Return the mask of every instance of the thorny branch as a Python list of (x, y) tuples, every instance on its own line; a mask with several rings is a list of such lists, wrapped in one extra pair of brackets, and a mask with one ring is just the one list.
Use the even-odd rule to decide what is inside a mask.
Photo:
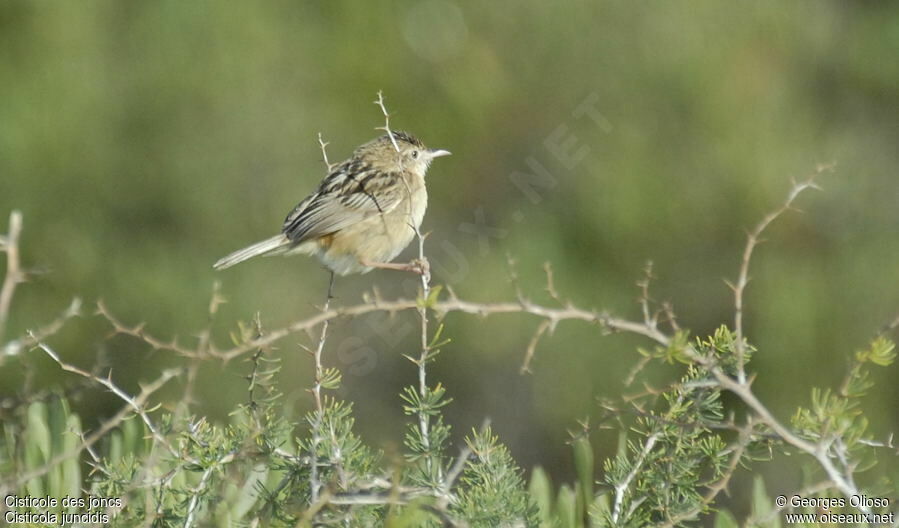
[[(834, 462), (834, 458), (841, 459), (844, 455), (839, 446), (827, 441), (812, 443), (802, 438), (778, 420), (773, 415), (751, 390), (752, 379), (746, 380), (743, 357), (745, 346), (742, 334), (742, 294), (748, 279), (749, 264), (753, 249), (758, 244), (761, 233), (784, 212), (790, 209), (797, 196), (803, 191), (810, 188), (817, 188), (812, 178), (793, 185), (783, 206), (766, 216), (758, 226), (750, 233), (741, 266), (740, 277), (735, 285), (731, 285), (735, 295), (736, 350), (738, 358), (738, 374), (736, 380), (727, 374), (711, 359), (703, 356), (691, 346), (686, 351), (690, 358), (708, 369), (722, 388), (734, 394), (755, 413), (756, 418), (767, 426), (784, 442), (813, 457), (823, 469), (836, 488), (846, 497), (861, 494), (854, 482), (852, 466), (844, 463), (842, 469)], [(828, 169), (832, 165), (818, 166), (817, 174)], [(870, 513), (870, 508), (862, 506), (858, 509), (864, 513)], [(658, 343), (667, 345), (671, 339), (665, 338)]]
[(385, 125), (382, 127), (377, 127), (376, 130), (384, 130), (387, 134), (397, 152), (400, 150), (398, 145), (390, 128), (389, 123), (390, 115), (387, 110), (385, 104), (382, 91), (378, 91), (378, 99), (373, 102), (379, 106), (385, 119)]
[[(145, 408), (150, 396), (164, 386), (167, 382), (176, 377), (183, 371), (179, 369), (170, 369), (165, 371), (155, 380), (147, 384), (142, 385), (141, 392), (133, 397), (125, 395), (126, 405), (117, 413), (108, 420), (102, 423), (98, 429), (83, 437), (81, 443), (71, 450), (58, 454), (49, 460), (42, 466), (27, 472), (17, 475), (10, 482), (0, 483), (0, 495), (5, 495), (7, 491), (16, 489), (31, 480), (43, 476), (59, 464), (78, 455), (85, 450), (90, 448), (109, 432), (119, 426), (125, 420), (139, 409), (145, 414)], [(102, 384), (107, 380), (88, 374), (89, 379)], [(80, 375), (83, 371), (79, 369), (72, 367)], [(57, 358), (52, 353), (51, 357)], [(59, 364), (64, 365), (57, 360)]]
[[(420, 320), (420, 340), (421, 348), (419, 358), (414, 361), (418, 367), (419, 389), (419, 395), (422, 401), (426, 401), (428, 395), (427, 374), (427, 365), (430, 360), (430, 352), (428, 323), (427, 302), (431, 294), (430, 283), (430, 275), (424, 251), (424, 243), (425, 237), (415, 226), (414, 228), (418, 243), (418, 260), (422, 266), (422, 273), (420, 274), (422, 302), (417, 303), (417, 309)], [(424, 459), (429, 475), (433, 469), (434, 460), (430, 453), (430, 416), (424, 409), (419, 409), (418, 415), (419, 427), (424, 449), (429, 455)], [(438, 467), (439, 479), (443, 479), (442, 468)]]
[[(117, 334), (129, 336), (142, 341), (148, 345), (154, 350), (173, 352), (185, 358), (198, 358), (205, 359), (216, 356), (215, 347), (211, 342), (207, 342), (207, 346), (200, 346), (199, 342), (196, 348), (187, 348), (178, 343), (177, 337), (167, 341), (157, 338), (145, 331), (145, 323), (141, 323), (131, 326), (123, 323), (115, 316), (110, 311), (103, 300), (97, 300), (95, 314), (104, 318), (113, 328), (111, 336)], [(244, 353), (252, 349), (247, 349)]]
[(81, 315), (81, 299), (75, 297), (68, 307), (55, 319), (49, 323), (35, 330), (30, 331), (18, 338), (7, 342), (0, 351), (0, 366), (4, 356), (12, 356), (17, 355), (58, 332), (71, 319)]
[(329, 143), (323, 140), (321, 132), (318, 132), (318, 140), (321, 150), (323, 158), (323, 162), (325, 163), (328, 173), (332, 172), (335, 164), (330, 163), (327, 152), (327, 147)]
[[(357, 317), (378, 312), (393, 315), (400, 312), (419, 309), (419, 301), (411, 299), (384, 300), (376, 295), (366, 295), (362, 303), (336, 308), (330, 308), (308, 318), (299, 320), (255, 338), (226, 349), (220, 349), (210, 342), (205, 349), (191, 349), (178, 344), (176, 339), (165, 341), (148, 333), (142, 324), (131, 327), (122, 323), (102, 304), (98, 309), (98, 314), (104, 317), (113, 326), (116, 333), (122, 333), (142, 340), (155, 349), (170, 351), (188, 358), (197, 357), (229, 361), (246, 354), (260, 347), (268, 346), (292, 334), (310, 331), (328, 321), (340, 318)], [(641, 322), (614, 317), (605, 312), (578, 308), (570, 304), (560, 308), (548, 307), (523, 298), (517, 301), (494, 303), (471, 302), (459, 299), (451, 289), (447, 288), (448, 298), (430, 305), (431, 310), (441, 318), (450, 313), (457, 312), (485, 317), (502, 314), (519, 313), (529, 314), (548, 321), (553, 326), (563, 321), (574, 320), (596, 324), (607, 332), (624, 332), (642, 335), (660, 343), (668, 338), (661, 330), (648, 328)]]
[(10, 215), (8, 233), (0, 238), (0, 251), (6, 252), (6, 273), (0, 291), (0, 365), (2, 365), (4, 357), (13, 356), (36, 345), (40, 341), (56, 333), (72, 318), (80, 315), (81, 300), (77, 297), (72, 300), (69, 306), (59, 317), (37, 330), (31, 330), (22, 336), (4, 343), (11, 305), (17, 285), (26, 281), (27, 273), (22, 269), (19, 244), (23, 223), (21, 211), (13, 210)]
[[(319, 477), (319, 463), (317, 459), (318, 448), (322, 440), (321, 430), (325, 410), (322, 398), (322, 391), (325, 373), (322, 361), (322, 355), (328, 335), (329, 320), (322, 323), (318, 340), (315, 349), (311, 351), (313, 357), (314, 373), (313, 387), (309, 390), (313, 395), (315, 408), (311, 428), (312, 435), (310, 461), (310, 476), (311, 502), (314, 504), (318, 502), (322, 487), (322, 483)], [(333, 290), (335, 279), (335, 273), (331, 271), (329, 277), (328, 287), (325, 301), (322, 307), (322, 311), (329, 311), (333, 295)], [(334, 166), (329, 161), (326, 148), (328, 144), (324, 141), (319, 131), (318, 140), (328, 174), (332, 171)]]
[[(44, 343), (38, 343), (37, 346), (53, 359), (63, 370), (74, 373), (86, 378), (94, 381), (105, 387), (120, 399), (127, 403), (131, 407), (132, 411), (140, 417), (155, 440), (167, 449), (176, 458), (180, 457), (179, 451), (172, 446), (165, 437), (159, 431), (149, 416), (142, 403), (128, 394), (122, 389), (113, 383), (111, 377), (102, 378), (63, 361), (57, 353)], [(174, 376), (181, 370), (175, 371), (170, 375)]]
[[(735, 318), (737, 329), (738, 374), (736, 378), (729, 376), (712, 358), (704, 356), (692, 346), (687, 346), (685, 352), (691, 360), (705, 367), (712, 375), (719, 386), (737, 396), (752, 412), (751, 419), (763, 424), (785, 443), (813, 457), (824, 471), (835, 488), (847, 497), (861, 494), (853, 479), (854, 466), (850, 463), (841, 442), (825, 440), (815, 443), (805, 440), (779, 421), (756, 396), (751, 389), (752, 379), (746, 380), (744, 359), (745, 347), (742, 332), (742, 295), (748, 280), (749, 264), (754, 247), (760, 242), (760, 236), (767, 226), (791, 207), (796, 198), (804, 189), (816, 188), (813, 179), (794, 184), (784, 205), (766, 217), (750, 234), (741, 265), (740, 277), (736, 285), (731, 285), (735, 295)], [(637, 332), (664, 346), (670, 345), (673, 338), (658, 331), (653, 318), (648, 317), (649, 311), (644, 308), (644, 322)], [(637, 466), (654, 443), (654, 439), (650, 435), (638, 459)], [(613, 509), (613, 517), (621, 515), (617, 492), (616, 502), (617, 508)], [(864, 513), (871, 513), (871, 509), (861, 505), (858, 509)], [(827, 167), (819, 167), (819, 173)], [(721, 482), (722, 489), (727, 483)], [(625, 331), (633, 331), (628, 327)]]
[[(325, 374), (322, 362), (322, 354), (327, 337), (329, 322), (325, 320), (322, 324), (317, 346), (313, 352), (315, 377), (312, 389), (315, 404), (314, 419), (312, 425), (312, 435), (310, 479), (310, 484), (312, 495), (312, 502), (315, 503), (318, 499), (322, 484), (319, 480), (317, 454), (319, 445), (322, 439), (320, 433), (322, 423), (324, 416), (324, 407), (321, 394), (322, 386)], [(326, 299), (322, 311), (327, 311), (330, 307), (330, 303), (332, 298), (335, 275), (331, 271)]]
[(523, 363), (519, 370), (521, 374), (527, 374), (532, 372), (530, 365), (536, 352), (537, 345), (538, 345), (541, 338), (548, 329), (551, 333), (554, 328), (553, 322), (549, 319), (544, 319), (538, 326), (527, 346)]
[(735, 309), (734, 326), (736, 337), (736, 347), (738, 379), (741, 383), (746, 383), (745, 366), (745, 347), (743, 325), (743, 319), (744, 303), (743, 298), (745, 289), (750, 279), (749, 274), (750, 263), (755, 247), (762, 242), (761, 236), (768, 226), (783, 214), (792, 208), (793, 203), (802, 192), (808, 189), (820, 189), (814, 182), (815, 177), (821, 173), (832, 168), (833, 164), (817, 166), (816, 173), (803, 182), (794, 183), (784, 204), (779, 208), (765, 216), (747, 236), (747, 240), (742, 257), (737, 283), (726, 282), (733, 292)]

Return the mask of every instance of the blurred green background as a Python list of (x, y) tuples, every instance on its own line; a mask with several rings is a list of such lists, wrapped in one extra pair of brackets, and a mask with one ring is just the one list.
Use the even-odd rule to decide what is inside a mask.
[[(217, 274), (210, 264), (234, 249), (276, 233), (285, 215), (324, 176), (316, 133), (329, 140), (331, 161), (343, 159), (383, 122), (372, 100), (383, 89), (395, 125), (455, 154), (436, 162), (429, 175), (431, 202), (425, 222), (436, 284), (449, 283), (462, 298), (483, 301), (514, 300), (508, 258), (512, 257), (524, 293), (545, 303), (543, 263), (553, 262), (558, 291), (576, 305), (638, 318), (636, 282), (647, 259), (655, 262), (654, 298), (673, 301), (681, 323), (701, 336), (732, 320), (732, 297), (722, 279), (736, 276), (746, 229), (783, 201), (791, 180), (811, 174), (819, 163), (836, 162), (836, 170), (819, 179), (824, 191), (801, 197), (802, 214), (789, 214), (771, 230), (754, 263), (746, 316), (748, 337), (761, 349), (753, 363), (758, 393), (785, 420), (813, 387), (838, 385), (850, 355), (899, 311), (899, 4), (892, 2), (653, 2), (424, 2), (2, 2), (0, 14), (0, 219), (16, 207), (24, 212), (23, 261), (40, 273), (17, 291), (10, 331), (15, 335), (52, 318), (75, 296), (105, 300), (113, 313), (164, 338), (178, 334), (185, 345), (204, 324), (212, 282), (219, 280), (227, 300), (213, 326), (221, 343), (235, 324), (259, 311), (269, 329), (308, 316), (323, 299), (328, 276), (314, 259), (260, 259)], [(515, 314), (486, 319), (451, 314), (445, 334), (453, 339), (431, 371), (455, 399), (447, 412), (459, 435), (488, 417), (523, 467), (542, 464), (559, 480), (572, 477), (566, 430), (599, 413), (596, 399), (637, 391), (622, 384), (645, 342), (629, 336), (601, 337), (597, 327), (565, 322), (538, 347), (531, 376), (517, 373), (537, 320)], [(356, 402), (359, 430), (375, 446), (394, 453), (402, 442), (400, 388), (415, 381), (415, 367), (401, 356), (416, 350), (415, 314), (341, 321), (333, 326), (325, 361), (346, 373), (342, 396)], [(51, 342), (65, 358), (87, 367), (103, 352), (115, 378), (130, 389), (180, 359), (124, 338), (107, 339), (108, 326), (94, 316), (75, 321)], [(222, 419), (245, 394), (246, 363), (205, 364), (200, 372), (197, 410)], [(310, 361), (298, 345), (310, 340), (301, 334), (281, 341), (282, 388), (298, 411), (309, 407)], [(0, 371), (0, 397), (16, 395), (31, 371), (36, 389), (72, 380), (42, 356), (7, 362)], [(387, 271), (337, 280), (337, 304), (352, 304), (375, 285), (385, 297), (414, 295), (415, 279)], [(866, 403), (879, 434), (899, 429), (895, 368), (877, 372), (879, 384)], [(98, 390), (75, 401), (76, 410), (99, 418), (113, 413), (120, 403)], [(793, 488), (801, 474), (789, 465), (768, 468), (772, 493)], [(679, 369), (652, 366), (645, 377), (661, 385)], [(599, 456), (613, 454), (614, 434), (596, 436)], [(559, 143), (582, 160), (556, 155)], [(578, 114), (585, 101), (600, 116)], [(537, 165), (551, 177), (532, 176)]]

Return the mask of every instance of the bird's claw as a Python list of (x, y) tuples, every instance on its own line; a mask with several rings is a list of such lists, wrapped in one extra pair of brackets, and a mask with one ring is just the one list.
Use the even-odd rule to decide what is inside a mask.
[(409, 264), (409, 270), (422, 276), (429, 280), (430, 278), (430, 266), (429, 262), (426, 257), (413, 259)]

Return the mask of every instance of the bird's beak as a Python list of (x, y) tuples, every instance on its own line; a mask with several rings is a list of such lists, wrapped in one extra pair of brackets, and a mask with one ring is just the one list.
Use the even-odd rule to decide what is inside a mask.
[(436, 158), (438, 157), (451, 155), (451, 152), (441, 149), (433, 149), (428, 151), (431, 158)]

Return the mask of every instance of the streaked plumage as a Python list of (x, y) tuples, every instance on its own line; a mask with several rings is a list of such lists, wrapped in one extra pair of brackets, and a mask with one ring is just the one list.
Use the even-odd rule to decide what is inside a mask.
[(391, 262), (412, 240), (423, 219), (427, 205), (427, 195), (424, 177), (433, 158), (449, 154), (446, 150), (429, 150), (415, 137), (403, 132), (393, 132), (394, 143), (387, 134), (357, 148), (350, 158), (336, 165), (315, 191), (296, 206), (286, 218), (280, 234), (232, 253), (215, 263), (214, 269), (224, 269), (258, 255), (297, 254), (314, 254), (332, 271), (340, 275), (370, 271), (374, 265)]

